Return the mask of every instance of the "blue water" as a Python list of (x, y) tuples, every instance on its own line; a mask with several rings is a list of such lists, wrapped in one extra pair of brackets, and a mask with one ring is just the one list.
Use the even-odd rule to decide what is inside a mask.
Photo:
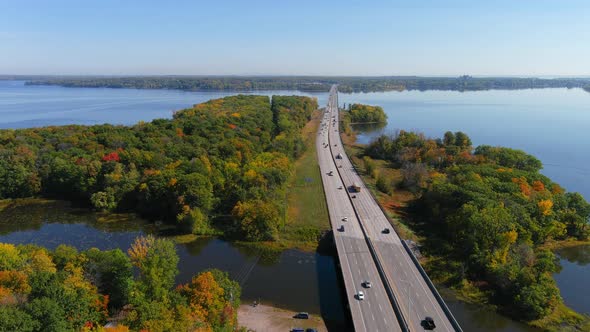
[[(24, 81), (0, 81), (0, 128), (21, 128), (52, 125), (77, 124), (87, 125), (108, 123), (115, 124), (132, 124), (142, 121), (148, 121), (158, 118), (168, 118), (172, 117), (173, 112), (208, 100), (238, 94), (234, 92), (189, 92), (174, 90), (108, 89), (110, 88), (68, 88), (56, 86), (26, 86)], [(269, 95), (297, 95), (316, 96), (321, 104), (325, 104), (327, 95), (306, 93), (295, 91), (259, 91), (254, 94)]]
[(568, 190), (581, 192), (586, 198), (590, 200), (590, 94), (581, 89), (562, 89), (511, 90), (497, 90), (470, 92), (444, 91), (414, 91), (356, 94), (340, 94), (340, 104), (355, 102), (382, 106), (388, 116), (388, 125), (384, 128), (362, 133), (358, 138), (359, 142), (364, 143), (383, 133), (389, 134), (401, 129), (419, 131), (430, 137), (442, 137), (445, 131), (463, 131), (471, 137), (474, 145), (484, 144), (505, 146), (524, 150), (540, 159), (544, 166), (542, 173), (548, 176)]

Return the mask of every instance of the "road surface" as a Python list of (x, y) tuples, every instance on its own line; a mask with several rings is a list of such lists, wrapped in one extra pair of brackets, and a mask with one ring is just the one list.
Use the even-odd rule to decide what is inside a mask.
[[(422, 321), (428, 316), (433, 318), (436, 325), (436, 331), (455, 331), (449, 320), (437, 300), (403, 246), (399, 237), (390, 224), (386, 217), (358, 174), (344, 151), (337, 126), (339, 122), (337, 92), (335, 88), (331, 90), (329, 107), (325, 114), (330, 114), (332, 127), (328, 132), (330, 139), (330, 148), (334, 157), (341, 155), (341, 159), (334, 159), (344, 183), (345, 194), (356, 197), (351, 199), (361, 222), (365, 229), (366, 235), (372, 242), (379, 260), (384, 269), (387, 279), (400, 306), (404, 317), (411, 331), (424, 331)], [(360, 186), (361, 190), (357, 193), (351, 192), (353, 183)], [(382, 233), (385, 228), (391, 229), (389, 234)]]
[[(365, 238), (344, 185), (338, 175), (331, 149), (327, 146), (329, 133), (334, 131), (331, 119), (337, 106), (335, 98), (331, 98), (321, 123), (316, 142), (317, 146), (318, 158), (331, 223), (338, 254), (355, 331), (359, 332), (366, 331), (374, 332), (401, 331), (400, 327), (370, 252)], [(365, 295), (364, 301), (357, 298), (358, 291), (363, 291)], [(364, 281), (371, 281), (372, 288), (366, 288), (362, 285)]]

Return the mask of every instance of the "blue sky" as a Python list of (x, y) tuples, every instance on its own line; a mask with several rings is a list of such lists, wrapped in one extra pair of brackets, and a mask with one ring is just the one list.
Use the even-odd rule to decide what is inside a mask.
[(0, 7), (0, 74), (93, 74), (114, 75), (161, 74), (210, 75), (214, 74), (259, 75), (269, 74), (330, 75), (567, 75), (590, 75), (590, 0), (434, 1), (342, 1), (320, 0), (228, 1), (144, 1), (104, 0), (99, 1), (19, 0), (4, 1)]

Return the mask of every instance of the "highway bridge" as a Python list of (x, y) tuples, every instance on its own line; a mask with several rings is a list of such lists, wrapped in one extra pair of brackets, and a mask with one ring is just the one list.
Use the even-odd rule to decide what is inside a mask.
[[(436, 326), (435, 331), (462, 331), (446, 305), (409, 249), (393, 229), (380, 207), (364, 184), (345, 152), (339, 134), (339, 114), (337, 89), (334, 85), (330, 91), (328, 104), (321, 123), (316, 143), (319, 163), (331, 223), (355, 331), (427, 331), (426, 317), (432, 317)], [(364, 299), (359, 299), (359, 291), (363, 291)], [(365, 281), (371, 282), (371, 288), (366, 288)]]

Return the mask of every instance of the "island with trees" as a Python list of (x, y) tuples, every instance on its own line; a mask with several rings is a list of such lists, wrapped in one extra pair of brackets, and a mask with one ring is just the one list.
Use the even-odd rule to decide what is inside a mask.
[[(407, 76), (362, 77), (330, 76), (326, 77), (316, 76), (173, 76), (87, 77), (36, 77), (24, 76), (20, 79), (27, 80), (26, 84), (33, 85), (55, 85), (67, 87), (95, 87), (151, 89), (175, 89), (189, 91), (246, 91), (269, 90), (296, 90), (314, 92), (328, 92), (332, 84), (337, 84), (340, 93), (418, 90), (422, 91), (430, 90), (473, 91), (496, 89), (506, 90), (546, 88), (582, 88), (590, 84), (590, 79), (576, 78), (496, 77), (475, 77), (467, 75), (456, 77), (429, 77)], [(18, 79), (18, 77), (7, 77), (7, 79)]]
[(441, 139), (430, 139), (419, 133), (400, 131), (395, 135), (379, 137), (369, 145), (361, 146), (353, 158), (358, 165), (363, 165), (368, 183), (374, 184), (380, 201), (390, 207), (399, 220), (396, 226), (404, 237), (420, 242), (422, 252), (428, 258), (425, 262), (430, 275), (456, 289), (468, 298), (475, 298), (497, 305), (505, 314), (539, 327), (557, 329), (566, 325), (576, 331), (583, 331), (590, 326), (587, 318), (574, 312), (563, 304), (560, 294), (552, 275), (560, 269), (555, 256), (550, 249), (551, 245), (569, 240), (587, 242), (590, 235), (590, 205), (580, 193), (568, 192), (539, 172), (543, 166), (538, 159), (520, 150), (483, 145), (473, 148), (470, 138), (463, 132), (447, 132)]
[(356, 104), (348, 104), (348, 112), (344, 112), (344, 116), (348, 120), (350, 124), (358, 124), (381, 123), (386, 123), (387, 117), (382, 107), (378, 106), (374, 106), (354, 103)]
[(101, 211), (135, 212), (148, 219), (162, 221), (176, 226), (180, 232), (203, 235), (222, 234), (249, 241), (278, 240), (280, 227), (284, 224), (286, 187), (293, 171), (293, 160), (302, 154), (305, 148), (300, 131), (317, 108), (317, 100), (299, 96), (272, 96), (238, 95), (209, 101), (175, 113), (172, 119), (159, 119), (130, 126), (99, 125), (91, 126), (73, 125), (0, 131), (0, 199), (38, 196), (70, 200)]

